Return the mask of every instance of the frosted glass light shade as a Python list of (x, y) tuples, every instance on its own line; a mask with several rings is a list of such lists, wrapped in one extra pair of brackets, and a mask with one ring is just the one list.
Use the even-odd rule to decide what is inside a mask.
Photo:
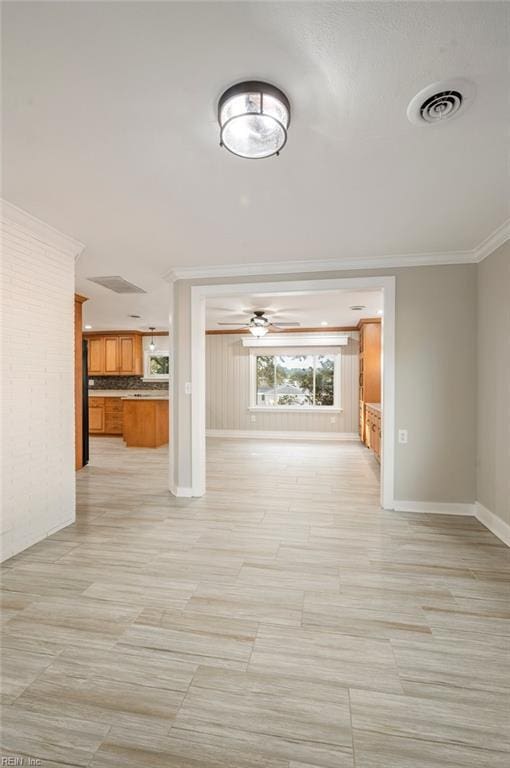
[(267, 83), (254, 81), (237, 84), (228, 89), (220, 99), (218, 109), (218, 118), (220, 126), (220, 144), (237, 156), (254, 159), (268, 157), (279, 153), (287, 141), (287, 131), (290, 121), (290, 105), (286, 96), (278, 89)]
[(268, 328), (267, 325), (252, 325), (249, 329), (252, 335), (256, 337), (261, 337), (265, 336), (268, 332)]

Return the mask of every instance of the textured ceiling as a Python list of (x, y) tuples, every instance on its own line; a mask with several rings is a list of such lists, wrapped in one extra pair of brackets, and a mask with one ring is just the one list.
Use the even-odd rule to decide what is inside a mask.
[[(24, 2), (3, 4), (3, 197), (87, 244), (77, 268), (79, 290), (92, 298), (86, 312), (105, 311), (118, 297), (85, 281), (90, 275), (119, 274), (156, 294), (149, 323), (164, 321), (161, 275), (174, 266), (234, 264), (309, 259), (349, 258), (471, 249), (508, 218), (509, 183), (507, 157), (510, 110), (508, 97), (509, 3), (304, 3)], [(215, 104), (224, 87), (245, 78), (264, 78), (283, 88), (292, 102), (292, 120), (287, 147), (280, 157), (250, 163), (219, 149)], [(458, 75), (472, 79), (478, 89), (475, 101), (463, 115), (444, 125), (420, 128), (409, 124), (405, 111), (412, 96), (431, 82)]]

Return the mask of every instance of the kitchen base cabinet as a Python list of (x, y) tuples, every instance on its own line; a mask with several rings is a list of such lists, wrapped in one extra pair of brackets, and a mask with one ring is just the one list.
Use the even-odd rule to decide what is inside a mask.
[(89, 434), (99, 434), (104, 433), (105, 421), (104, 398), (100, 397), (89, 398), (89, 407), (88, 411), (89, 417)]
[(89, 434), (118, 435), (122, 435), (123, 429), (122, 414), (123, 416), (122, 401), (120, 397), (94, 397), (89, 398)]
[(365, 443), (367, 447), (374, 451), (376, 458), (380, 461), (382, 438), (382, 413), (379, 404), (367, 404), (365, 407)]
[(169, 399), (134, 399), (123, 399), (123, 437), (128, 447), (158, 447), (168, 443), (169, 437)]

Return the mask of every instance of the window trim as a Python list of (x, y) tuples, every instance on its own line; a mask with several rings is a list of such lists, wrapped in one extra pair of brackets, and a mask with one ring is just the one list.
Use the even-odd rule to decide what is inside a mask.
[[(157, 349), (153, 351), (144, 350), (144, 372), (143, 381), (168, 381), (170, 374), (150, 374), (150, 357), (165, 357), (169, 358), (169, 350), (159, 350)], [(170, 363), (169, 368), (170, 370)]]
[[(275, 413), (290, 412), (337, 413), (342, 412), (341, 401), (341, 350), (334, 353), (335, 360), (334, 367), (334, 404), (331, 406), (322, 406), (316, 405), (300, 406), (278, 405), (273, 406), (261, 405), (257, 405), (256, 395), (257, 391), (256, 368), (256, 360), (257, 356), (273, 357), (283, 354), (290, 356), (298, 356), (298, 351), (294, 346), (292, 349), (275, 351), (271, 354), (271, 350), (264, 351), (261, 356), (261, 348), (250, 348), (250, 367), (249, 384), (250, 390), (248, 411), (254, 411)], [(320, 352), (318, 349), (314, 356), (320, 356)]]

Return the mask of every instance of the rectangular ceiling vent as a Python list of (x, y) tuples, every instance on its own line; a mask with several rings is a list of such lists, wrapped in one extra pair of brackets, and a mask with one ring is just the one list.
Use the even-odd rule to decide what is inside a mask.
[(90, 277), (87, 279), (117, 293), (124, 294), (143, 294), (147, 292), (139, 287), (131, 283), (120, 276), (102, 276), (98, 277)]

